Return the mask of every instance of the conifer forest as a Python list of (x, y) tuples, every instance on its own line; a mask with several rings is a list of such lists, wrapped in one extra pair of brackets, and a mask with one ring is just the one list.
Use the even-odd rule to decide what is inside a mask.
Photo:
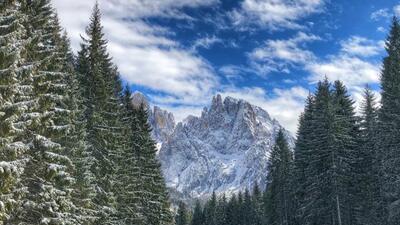
[(380, 76), (380, 98), (369, 85), (364, 88), (359, 113), (356, 109), (356, 101), (342, 80), (321, 79), (306, 98), (292, 146), (283, 127), (277, 132), (268, 160), (264, 183), (254, 180), (251, 188), (232, 193), (214, 192), (207, 197), (188, 201), (174, 198), (167, 187), (149, 117), (150, 108), (143, 103), (136, 105), (132, 104), (133, 90), (121, 77), (118, 67), (108, 49), (108, 41), (103, 28), (102, 11), (98, 3), (94, 5), (78, 51), (72, 51), (69, 35), (62, 26), (52, 0), (0, 0), (0, 225), (400, 225), (400, 21), (394, 16), (387, 30)]

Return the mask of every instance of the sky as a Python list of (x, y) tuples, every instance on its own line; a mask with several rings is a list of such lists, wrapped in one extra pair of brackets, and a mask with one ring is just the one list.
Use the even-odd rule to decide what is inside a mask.
[[(384, 45), (393, 15), (400, 15), (400, 1), (396, 0), (377, 1), (373, 0), (99, 0), (105, 34), (108, 41), (108, 49), (121, 74), (124, 83), (128, 84), (133, 90), (143, 92), (152, 103), (174, 113), (177, 121), (182, 121), (187, 115), (199, 115), (205, 106), (209, 105), (213, 96), (217, 94), (243, 99), (266, 110), (285, 127), (292, 132), (296, 132), (299, 115), (303, 110), (305, 98), (314, 90), (317, 82), (326, 77), (332, 81), (339, 79), (343, 81), (356, 101), (356, 108), (361, 101), (363, 89), (367, 84), (373, 88), (379, 98), (379, 79), (382, 60), (386, 53)], [(95, 0), (52, 0), (63, 26), (69, 34), (74, 51), (78, 51), (81, 38), (85, 36), (85, 32)]]

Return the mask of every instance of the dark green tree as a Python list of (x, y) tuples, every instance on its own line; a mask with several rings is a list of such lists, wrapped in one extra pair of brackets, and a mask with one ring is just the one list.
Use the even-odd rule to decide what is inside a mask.
[(204, 221), (204, 217), (202, 207), (200, 201), (196, 201), (195, 206), (193, 213), (192, 219), (190, 225), (205, 225)]
[(205, 224), (210, 225), (216, 225), (217, 223), (216, 212), (217, 214), (217, 199), (216, 194), (214, 191), (213, 193), (210, 200), (205, 204), (203, 212), (204, 214)]
[(21, 183), (21, 175), (29, 158), (27, 154), (30, 147), (29, 143), (31, 139), (25, 136), (26, 127), (29, 123), (26, 118), (32, 110), (33, 90), (32, 78), (33, 64), (27, 59), (27, 53), (30, 42), (25, 26), (28, 19), (27, 15), (22, 11), (22, 6), (19, 1), (13, 0), (7, 0), (0, 3), (0, 110), (0, 221), (8, 221), (15, 208), (21, 207), (24, 188)]
[(275, 145), (271, 153), (268, 165), (267, 187), (266, 200), (266, 215), (268, 224), (285, 225), (292, 224), (292, 204), (291, 195), (292, 191), (291, 188), (290, 175), (292, 171), (293, 163), (293, 156), (282, 130), (280, 130), (277, 136)]
[(80, 82), (82, 89), (84, 108), (83, 114), (85, 118), (86, 126), (86, 136), (87, 150), (93, 158), (90, 171), (93, 175), (96, 188), (96, 192), (93, 198), (93, 203), (99, 207), (96, 224), (115, 224), (120, 219), (117, 210), (116, 190), (117, 186), (118, 173), (123, 165), (121, 161), (121, 157), (127, 145), (126, 127), (123, 123), (124, 111), (120, 91), (122, 90), (117, 70), (111, 59), (107, 51), (107, 42), (104, 37), (103, 29), (101, 25), (101, 14), (97, 3), (93, 10), (90, 23), (86, 31), (88, 39), (84, 40), (81, 51), (78, 54), (78, 61), (77, 68), (80, 74)]
[(142, 194), (140, 193), (142, 213), (145, 219), (145, 224), (168, 224), (172, 223), (173, 218), (170, 210), (169, 199), (167, 190), (164, 179), (161, 172), (161, 167), (156, 155), (157, 151), (155, 143), (151, 136), (151, 128), (148, 122), (148, 112), (143, 103), (136, 111), (136, 117), (138, 120), (140, 130), (137, 143), (140, 147), (138, 154), (138, 165), (140, 169), (140, 177)]
[(175, 217), (175, 224), (178, 225), (189, 225), (189, 214), (187, 210), (186, 205), (182, 202), (180, 202), (179, 205), (178, 209), (177, 214)]
[(72, 141), (74, 138), (68, 135), (74, 130), (74, 115), (76, 109), (73, 103), (69, 82), (74, 79), (72, 69), (71, 56), (66, 48), (68, 44), (63, 34), (56, 15), (48, 0), (41, 0), (37, 1), (21, 1), (22, 11), (29, 18), (25, 23), (25, 29), (31, 40), (27, 47), (26, 60), (34, 66), (30, 80), (26, 80), (28, 94), (32, 90), (31, 111), (25, 119), (29, 122), (24, 132), (25, 137), (30, 139), (30, 148), (27, 154), (29, 159), (24, 170), (21, 182), (25, 188), (23, 203), (13, 214), (9, 224), (37, 224), (42, 223), (65, 224), (77, 224), (77, 219), (74, 214), (79, 212), (76, 208), (71, 193), (76, 177), (73, 159), (74, 153), (79, 146)]
[(313, 131), (314, 121), (313, 114), (315, 99), (313, 95), (309, 95), (306, 101), (305, 109), (301, 116), (300, 116), (295, 149), (294, 154), (295, 161), (294, 162), (294, 178), (292, 181), (294, 184), (294, 208), (297, 210), (294, 214), (296, 223), (301, 225), (303, 221), (305, 221), (308, 214), (307, 200), (306, 198), (307, 196), (305, 191), (310, 181), (308, 176), (309, 172), (309, 164), (312, 154), (310, 146), (313, 140)]
[(336, 204), (339, 204), (342, 221), (338, 224), (356, 224), (355, 215), (357, 206), (356, 201), (356, 196), (358, 192), (356, 187), (359, 185), (356, 181), (359, 176), (356, 170), (358, 160), (361, 156), (358, 150), (359, 131), (358, 120), (355, 114), (354, 103), (342, 81), (334, 81), (333, 89), (334, 123), (334, 130), (330, 132), (334, 133), (334, 144), (335, 148), (332, 157), (336, 157), (333, 163), (334, 168), (333, 172), (334, 177), (335, 193), (339, 199)]
[(380, 151), (383, 164), (383, 185), (382, 183), (385, 205), (381, 208), (386, 208), (387, 214), (387, 221), (384, 221), (383, 224), (393, 225), (398, 223), (400, 220), (400, 138), (400, 64), (398, 63), (400, 59), (400, 25), (398, 20), (395, 16), (392, 23), (390, 32), (386, 42), (386, 50), (388, 55), (383, 59), (383, 68), (381, 76), (381, 93), (382, 97), (381, 104), (381, 108), (379, 111), (379, 123), (378, 128), (380, 140), (379, 143), (379, 151)]
[(377, 134), (378, 110), (376, 103), (376, 98), (372, 90), (368, 86), (364, 92), (364, 99), (361, 106), (360, 136), (357, 171), (359, 175), (357, 181), (356, 187), (358, 192), (356, 201), (358, 210), (356, 217), (358, 224), (369, 225), (382, 224), (382, 221), (380, 205), (382, 205), (380, 176), (381, 172), (381, 164), (380, 162), (376, 144), (378, 140)]

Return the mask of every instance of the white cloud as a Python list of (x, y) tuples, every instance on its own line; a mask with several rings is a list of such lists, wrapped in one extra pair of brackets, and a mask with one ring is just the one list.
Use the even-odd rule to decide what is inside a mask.
[(365, 61), (357, 57), (347, 55), (342, 55), (333, 56), (326, 61), (317, 62), (311, 63), (306, 65), (306, 69), (311, 73), (309, 80), (314, 83), (327, 77), (330, 81), (339, 80), (344, 82), (350, 89), (354, 87), (364, 86), (369, 83), (378, 83), (380, 70), (379, 69), (379, 64), (374, 64), (370, 62)]
[(380, 52), (384, 50), (384, 42), (382, 41), (378, 42), (370, 40), (366, 38), (358, 36), (353, 36), (348, 39), (344, 41), (341, 42), (341, 50), (347, 54), (352, 55), (364, 57), (374, 56), (380, 54)]
[[(185, 19), (189, 18), (181, 10), (182, 8), (211, 6), (217, 4), (219, 0), (153, 0), (149, 1), (137, 0), (100, 0), (104, 30), (108, 41), (108, 49), (120, 71), (123, 79), (131, 83), (144, 86), (156, 91), (160, 91), (176, 98), (194, 102), (207, 96), (218, 87), (218, 79), (209, 63), (204, 59), (188, 49), (182, 48), (179, 43), (170, 38), (172, 32), (165, 28), (146, 22), (147, 17), (172, 17), (176, 19)], [(91, 0), (84, 1), (80, 0), (52, 0), (59, 14), (62, 24), (67, 30), (70, 36), (74, 50), (79, 49), (80, 37), (89, 22), (91, 11), (95, 1)]]
[(315, 55), (310, 51), (304, 48), (305, 43), (312, 42), (317, 40), (321, 40), (321, 38), (317, 36), (299, 32), (296, 36), (290, 39), (284, 40), (270, 40), (266, 41), (264, 46), (254, 49), (249, 55), (252, 66), (256, 68), (260, 73), (265, 74), (274, 71), (289, 72), (289, 67), (294, 65), (303, 64), (307, 62), (315, 60)]
[(400, 16), (400, 5), (396, 5), (395, 7), (394, 5), (393, 11), (396, 16)]
[(391, 10), (388, 8), (384, 8), (374, 11), (371, 15), (371, 19), (377, 21), (381, 20), (382, 19), (388, 19), (393, 16), (395, 16), (399, 17), (400, 15), (400, 5), (395, 5)]
[(386, 19), (390, 17), (389, 9), (385, 8), (384, 9), (380, 9), (376, 11), (374, 11), (371, 15), (371, 19), (373, 20), (377, 20), (375, 21), (382, 19), (380, 18), (384, 18)]
[(350, 90), (365, 86), (367, 84), (372, 83), (374, 84), (379, 82), (380, 67), (380, 63), (375, 62), (368, 57), (380, 55), (384, 49), (384, 41), (375, 41), (367, 39), (363, 37), (353, 36), (348, 39), (341, 42), (341, 50), (337, 55), (333, 55), (324, 60), (319, 60), (307, 62), (305, 65), (305, 69), (311, 73), (308, 79), (314, 83), (327, 77), (331, 81), (336, 80), (340, 80), (344, 82)]
[(381, 26), (377, 28), (378, 33), (379, 32), (385, 33), (388, 31), (383, 27)]
[(199, 48), (209, 49), (212, 45), (219, 43), (223, 43), (223, 40), (219, 38), (214, 35), (215, 36), (208, 36), (201, 38), (197, 39), (193, 45), (192, 48), (193, 50), (197, 50)]
[(283, 126), (294, 134), (297, 129), (298, 120), (300, 115), (303, 110), (305, 100), (309, 93), (309, 91), (300, 86), (296, 86), (288, 89), (273, 89), (272, 93), (268, 93), (263, 89), (258, 87), (254, 87), (237, 89), (228, 89), (220, 94), (224, 96), (231, 96), (239, 99), (243, 99), (266, 110), (271, 116), (273, 118), (277, 119)]
[(297, 21), (313, 13), (321, 12), (324, 5), (324, 0), (244, 0), (240, 5), (240, 9), (233, 10), (230, 16), (235, 26), (244, 27), (250, 24), (255, 24), (273, 30), (285, 28), (297, 29), (303, 27)]

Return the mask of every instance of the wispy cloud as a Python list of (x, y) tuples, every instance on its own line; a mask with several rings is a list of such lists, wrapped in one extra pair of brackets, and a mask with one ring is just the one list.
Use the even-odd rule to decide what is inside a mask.
[(230, 15), (234, 25), (241, 28), (245, 28), (250, 25), (255, 25), (274, 30), (285, 28), (294, 29), (298, 29), (304, 27), (297, 21), (311, 14), (323, 11), (324, 0), (244, 0), (240, 5), (240, 9), (233, 10)]
[(388, 8), (383, 8), (385, 9), (380, 9), (373, 12), (370, 17), (371, 17), (372, 20), (377, 20), (375, 21), (382, 19), (382, 18), (386, 18), (386, 19), (390, 17), (391, 15)]
[(200, 48), (208, 49), (212, 47), (214, 45), (220, 43), (218, 44), (222, 44), (225, 42), (220, 38), (219, 38), (214, 35), (212, 36), (208, 36), (201, 38), (197, 39), (194, 43), (192, 47), (193, 50), (196, 50)]
[(384, 41), (378, 41), (378, 42), (370, 40), (366, 38), (358, 36), (353, 36), (348, 39), (344, 41), (341, 42), (341, 50), (345, 53), (351, 55), (353, 55), (363, 57), (368, 57), (377, 55), (381, 53), (384, 49)]
[(284, 40), (269, 40), (265, 42), (265, 45), (255, 49), (249, 54), (250, 61), (253, 67), (262, 74), (267, 74), (273, 71), (290, 72), (290, 67), (294, 65), (301, 65), (309, 61), (314, 61), (316, 57), (313, 53), (305, 48), (305, 44), (311, 42), (318, 40), (321, 40), (321, 38), (317, 36), (299, 32), (296, 36), (290, 39)]

